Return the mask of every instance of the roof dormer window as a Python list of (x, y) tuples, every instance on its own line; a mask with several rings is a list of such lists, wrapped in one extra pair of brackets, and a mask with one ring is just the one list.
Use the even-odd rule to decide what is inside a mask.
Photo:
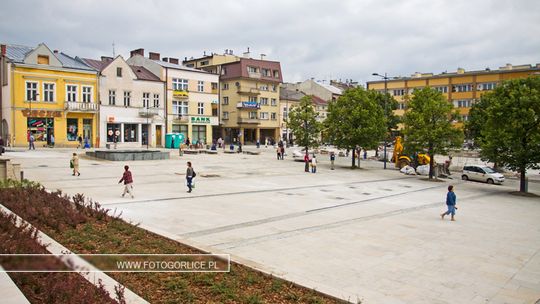
[(37, 58), (37, 63), (40, 64), (48, 65), (49, 63), (49, 56), (45, 55), (38, 55)]

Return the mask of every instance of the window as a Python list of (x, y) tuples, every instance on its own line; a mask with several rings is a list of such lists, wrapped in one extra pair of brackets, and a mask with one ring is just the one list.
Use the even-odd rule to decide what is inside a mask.
[(273, 72), (274, 76), (274, 78), (279, 78), (279, 71), (278, 70), (274, 70)]
[(283, 111), (283, 120), (286, 120), (288, 116), (288, 112), (287, 108), (284, 108)]
[(272, 90), (273, 92), (277, 92), (277, 85), (273, 84), (275, 85), (272, 85)]
[(53, 83), (44, 83), (43, 85), (44, 99), (42, 99), (46, 102), (52, 102), (55, 100), (55, 96), (54, 92), (55, 84)]
[(249, 119), (257, 119), (257, 112), (253, 111), (254, 112), (249, 112)]
[(222, 86), (223, 91), (224, 90), (228, 90), (229, 88), (229, 83), (223, 83)]
[(204, 103), (200, 102), (198, 102), (198, 112), (196, 112), (200, 115), (204, 115)]
[(77, 141), (78, 133), (78, 119), (68, 118), (67, 121), (67, 140), (70, 141)]
[(269, 113), (267, 112), (261, 112), (260, 115), (260, 119), (264, 120), (268, 120), (269, 116)]
[(204, 81), (198, 81), (198, 92), (204, 92)]
[(468, 99), (466, 100), (455, 100), (453, 101), (454, 107), (462, 108), (471, 107), (473, 103), (472, 100)]
[(260, 99), (260, 104), (263, 106), (267, 106), (268, 104), (268, 98), (262, 97)]
[(255, 67), (248, 66), (247, 69), (248, 69), (248, 73), (257, 73), (257, 68)]
[(269, 69), (264, 69), (263, 67), (262, 71), (262, 75), (265, 76), (270, 77), (271, 75), (271, 73)]
[(37, 58), (37, 63), (40, 64), (44, 64), (48, 65), (49, 63), (49, 56), (45, 55), (38, 55)]
[(207, 60), (203, 61), (201, 61), (200, 64), (202, 66), (208, 65), (209, 63), (209, 61)]
[(277, 113), (276, 112), (272, 112), (271, 115), (271, 120), (277, 120)]
[(177, 116), (184, 116), (188, 114), (188, 102), (186, 101), (174, 101), (173, 99), (172, 103), (173, 109), (173, 114)]
[(393, 95), (396, 96), (401, 96), (405, 95), (405, 89), (394, 89), (393, 91)]
[(460, 115), (460, 117), (461, 121), (465, 122), (469, 120), (469, 115)]
[(173, 90), (187, 91), (188, 89), (188, 80), (186, 79), (173, 78), (172, 80)]
[(116, 105), (116, 90), (109, 90), (109, 105)]
[(229, 97), (223, 97), (223, 101), (222, 104), (224, 105), (228, 105), (229, 103)]
[(277, 102), (276, 98), (272, 98), (271, 101), (271, 106), (277, 106)]
[(76, 102), (77, 100), (77, 86), (75, 85), (68, 85), (66, 86), (67, 94), (67, 101), (70, 102)]
[(130, 106), (131, 100), (131, 92), (129, 91), (124, 91), (124, 106)]
[(248, 101), (253, 102), (257, 102), (257, 97), (255, 96), (249, 96), (248, 99)]
[(406, 107), (405, 103), (398, 103), (398, 105), (397, 109), (401, 110), (405, 110), (406, 108)]
[(198, 143), (205, 144), (206, 142), (206, 126), (202, 125), (196, 125), (192, 126), (192, 142), (195, 144), (200, 144)]
[(439, 92), (442, 93), (448, 93), (448, 87), (446, 86), (438, 86), (440, 87), (435, 87), (434, 89)]
[(108, 123), (107, 126), (107, 142), (114, 142), (116, 136), (116, 140), (119, 141), (120, 137), (120, 124), (114, 124)]
[(185, 136), (183, 137), (186, 138), (188, 137), (188, 127), (187, 125), (183, 125), (173, 124), (172, 127), (172, 133), (181, 133)]
[(260, 90), (264, 91), (268, 91), (269, 89), (268, 85), (264, 84), (260, 86)]
[(118, 77), (122, 77), (122, 68), (121, 67), (117, 67), (117, 74), (116, 72), (117, 76)]
[(225, 67), (223, 67), (221, 71), (222, 76), (223, 75), (226, 75), (227, 73), (227, 71)]
[(86, 103), (90, 103), (92, 98), (92, 87), (88, 86), (83, 86), (82, 89), (82, 95), (83, 99), (82, 101)]
[(154, 106), (155, 108), (159, 108), (160, 104), (160, 100), (159, 96), (160, 96), (159, 94), (155, 94), (153, 95), (154, 101)]
[(225, 111), (221, 114), (223, 114), (222, 117), (223, 120), (228, 120), (229, 118), (229, 112)]
[(486, 90), (491, 90), (495, 89), (496, 85), (496, 83), (483, 83), (478, 85), (478, 88), (483, 91)]
[(138, 140), (138, 124), (124, 124), (124, 142), (137, 142)]
[(468, 92), (472, 91), (472, 85), (470, 84), (461, 84), (457, 85), (454, 85), (452, 91), (455, 92)]
[(150, 93), (144, 92), (143, 93), (143, 107), (145, 108), (150, 107)]
[(26, 82), (26, 100), (29, 101), (36, 101), (37, 99), (37, 93), (38, 93), (37, 89), (38, 83), (36, 82)]

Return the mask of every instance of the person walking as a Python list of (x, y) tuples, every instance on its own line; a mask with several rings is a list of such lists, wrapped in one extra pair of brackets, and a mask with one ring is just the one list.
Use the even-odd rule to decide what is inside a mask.
[(307, 151), (304, 157), (305, 167), (305, 172), (308, 172), (309, 174), (310, 159), (308, 154)]
[(186, 177), (186, 181), (188, 189), (188, 191), (186, 192), (190, 193), (192, 192), (193, 184), (193, 179), (196, 175), (196, 174), (192, 166), (192, 163), (188, 161), (187, 164)]
[(52, 133), (50, 137), (51, 147), (54, 148), (55, 144), (55, 139), (53, 134)]
[(331, 152), (330, 153), (331, 169), (332, 170), (334, 170), (335, 154), (333, 151)]
[(128, 193), (131, 195), (131, 198), (134, 198), (133, 191), (133, 181), (132, 174), (129, 170), (129, 166), (125, 164), (124, 168), (125, 170), (122, 177), (118, 183), (120, 184), (120, 183), (124, 182), (124, 190), (122, 196), (123, 197), (125, 197), (125, 194)]
[(77, 154), (78, 153), (73, 153), (73, 155), (71, 161), (71, 166), (73, 170), (73, 174), (71, 175), (76, 176), (74, 175), (80, 176), (79, 167), (79, 158)]
[(285, 148), (286, 147), (282, 146), (280, 148), (281, 152), (280, 150), (281, 154), (280, 154), (281, 156), (281, 160), (284, 160)]
[(35, 150), (35, 144), (34, 146), (35, 138), (33, 134), (30, 134), (29, 139), (29, 150)]
[(313, 156), (311, 160), (311, 163), (312, 173), (316, 173), (317, 163), (316, 157), (313, 153)]
[(277, 156), (277, 160), (280, 160), (281, 158), (281, 148), (279, 147), (278, 146), (276, 150)]
[(83, 140), (81, 135), (78, 135), (77, 142), (78, 140), (78, 144), (77, 149), (84, 147), (82, 145), (82, 140)]
[(455, 215), (455, 210), (457, 209), (456, 204), (456, 199), (457, 201), (456, 195), (453, 190), (453, 185), (449, 185), (447, 194), (446, 199), (446, 203), (448, 210), (440, 215), (443, 220), (445, 215), (451, 215), (451, 221), (455, 221), (454, 217)]

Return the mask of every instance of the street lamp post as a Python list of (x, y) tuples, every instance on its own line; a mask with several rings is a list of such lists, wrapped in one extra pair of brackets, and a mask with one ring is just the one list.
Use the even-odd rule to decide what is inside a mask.
[(146, 134), (147, 132), (146, 136), (147, 135), (146, 141), (148, 142), (146, 144), (147, 148), (148, 151), (149, 147), (149, 134), (150, 130), (149, 121), (149, 102), (148, 100), (146, 104), (147, 116), (147, 127)]
[[(387, 116), (387, 104), (388, 98), (387, 85), (388, 77), (386, 71), (384, 75), (384, 76), (377, 73), (374, 73), (371, 75), (380, 77), (384, 79), (384, 92), (385, 96), (384, 103), (384, 111), (385, 119)], [(388, 129), (386, 128), (385, 136), (384, 141), (384, 169), (388, 168), (387, 167), (387, 145)]]

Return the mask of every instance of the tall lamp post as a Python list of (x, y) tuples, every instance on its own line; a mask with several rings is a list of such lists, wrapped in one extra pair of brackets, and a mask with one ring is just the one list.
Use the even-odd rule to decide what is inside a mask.
[(147, 125), (146, 123), (147, 127), (146, 134), (147, 136), (146, 141), (147, 141), (146, 145), (147, 147), (147, 151), (149, 148), (149, 142), (150, 136), (149, 131), (150, 133), (149, 118), (149, 101), (146, 102)]
[[(388, 79), (387, 73), (383, 73), (385, 74), (383, 75), (376, 73), (374, 73), (371, 75), (380, 77), (384, 79), (384, 92), (385, 96), (384, 103), (384, 111), (385, 119), (387, 116), (387, 103), (388, 99), (387, 84)], [(387, 167), (387, 146), (388, 128), (385, 133), (384, 144), (384, 169), (388, 168)]]

